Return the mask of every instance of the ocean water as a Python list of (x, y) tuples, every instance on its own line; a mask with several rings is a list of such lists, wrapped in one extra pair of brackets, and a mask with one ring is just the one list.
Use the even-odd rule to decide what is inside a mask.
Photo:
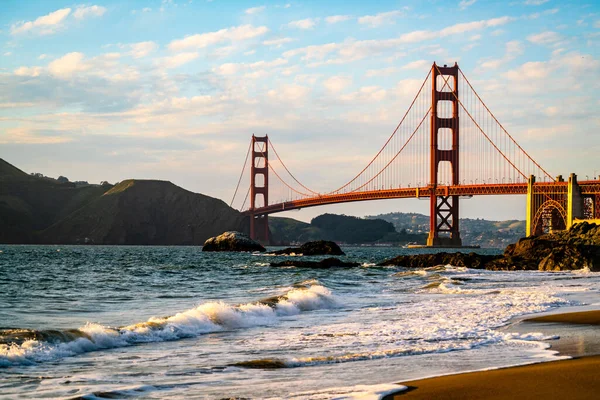
[(548, 273), (532, 272), (495, 272), (443, 266), (411, 271), (397, 267), (377, 267), (373, 264), (395, 255), (426, 251), (395, 248), (346, 248), (346, 259), (361, 262), (360, 268), (330, 269), (272, 268), (269, 262), (286, 258), (242, 253), (202, 253), (199, 247), (33, 246), (0, 246), (0, 398), (172, 398), (177, 399), (268, 398), (317, 399), (374, 398), (403, 387), (392, 384), (401, 380), (544, 361), (558, 358), (541, 340), (552, 338), (552, 334), (532, 332), (512, 333), (499, 329), (515, 316), (598, 302), (600, 274), (585, 272)]

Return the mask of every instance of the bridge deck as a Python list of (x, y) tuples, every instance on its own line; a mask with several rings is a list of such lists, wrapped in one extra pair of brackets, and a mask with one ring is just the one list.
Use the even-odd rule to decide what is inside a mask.
[[(273, 204), (264, 207), (256, 208), (253, 213), (263, 215), (323, 205), (352, 202), (387, 199), (414, 198), (430, 197), (432, 193), (432, 187), (420, 187), (418, 188), (408, 188), (386, 189), (371, 191), (349, 193), (331, 194), (296, 200)], [(440, 196), (456, 195), (461, 196), (490, 195), (527, 195), (527, 183), (510, 183), (506, 184), (492, 184), (470, 185), (444, 186), (436, 186), (435, 195)], [(244, 212), (245, 216), (251, 214), (252, 212), (249, 210)], [(543, 185), (556, 185), (552, 183), (540, 184)]]

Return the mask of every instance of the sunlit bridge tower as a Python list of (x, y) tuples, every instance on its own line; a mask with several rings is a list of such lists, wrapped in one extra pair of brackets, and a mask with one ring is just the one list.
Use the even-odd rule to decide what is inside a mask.
[[(432, 94), (430, 144), (430, 185), (431, 189), (430, 202), (430, 230), (427, 242), (427, 246), (447, 246), (458, 247), (462, 245), (459, 230), (459, 196), (450, 196), (446, 190), (446, 195), (435, 195), (439, 180), (440, 162), (446, 162), (450, 164), (451, 174), (451, 185), (459, 185), (459, 146), (458, 81), (459, 69), (457, 64), (451, 67), (444, 66), (440, 67), (434, 63), (432, 67)], [(451, 148), (439, 148), (440, 134), (451, 133)]]
[[(257, 208), (268, 206), (269, 180), (268, 167), (268, 136), (260, 137), (253, 135), (252, 140), (251, 149), (252, 153), (250, 193), (250, 236), (254, 239), (259, 241), (265, 244), (269, 244), (269, 237), (268, 214), (257, 214), (253, 211)], [(262, 202), (257, 202), (257, 196), (262, 196)]]

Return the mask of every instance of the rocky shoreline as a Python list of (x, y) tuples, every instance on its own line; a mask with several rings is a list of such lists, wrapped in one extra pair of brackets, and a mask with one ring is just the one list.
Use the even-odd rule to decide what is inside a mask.
[(575, 225), (569, 230), (520, 239), (517, 243), (507, 246), (503, 254), (498, 256), (483, 255), (475, 253), (446, 253), (410, 255), (399, 256), (379, 263), (380, 266), (399, 266), (409, 268), (424, 268), (441, 264), (478, 269), (515, 271), (520, 270), (561, 271), (577, 270), (586, 268), (593, 272), (600, 271), (600, 225), (583, 222)]
[[(473, 252), (467, 253), (456, 252), (454, 253), (442, 252), (431, 254), (401, 255), (381, 262), (377, 266), (397, 266), (407, 268), (426, 268), (438, 265), (448, 265), (477, 269), (515, 271), (565, 271), (587, 269), (594, 272), (600, 270), (600, 226), (592, 223), (582, 222), (576, 224), (569, 230), (545, 234), (537, 237), (522, 238), (517, 243), (507, 246), (502, 255), (484, 255)], [(241, 232), (226, 232), (220, 236), (208, 239), (202, 251), (267, 251), (260, 245)], [(295, 255), (299, 256), (330, 255), (345, 255), (338, 245), (329, 241), (308, 242), (297, 248), (288, 248), (267, 253), (273, 255)], [(321, 261), (308, 261), (292, 260), (270, 263), (275, 267), (293, 266), (311, 268), (356, 267), (358, 263), (329, 258)]]

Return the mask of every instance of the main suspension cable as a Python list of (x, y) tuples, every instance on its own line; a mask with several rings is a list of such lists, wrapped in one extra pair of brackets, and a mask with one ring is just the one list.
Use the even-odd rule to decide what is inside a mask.
[(232, 199), (230, 203), (230, 207), (232, 207), (234, 201), (238, 191), (240, 185), (243, 178), (243, 174), (244, 174), (248, 159), (252, 145), (252, 141), (250, 141), (250, 142), (245, 159), (242, 170)]
[(270, 139), (268, 139), (268, 141), (270, 145), (272, 150), (273, 150), (279, 161), (284, 168), (296, 183), (298, 183), (301, 187), (314, 194), (319, 195), (319, 193), (310, 189), (301, 183), (290, 171), (280, 157)]

